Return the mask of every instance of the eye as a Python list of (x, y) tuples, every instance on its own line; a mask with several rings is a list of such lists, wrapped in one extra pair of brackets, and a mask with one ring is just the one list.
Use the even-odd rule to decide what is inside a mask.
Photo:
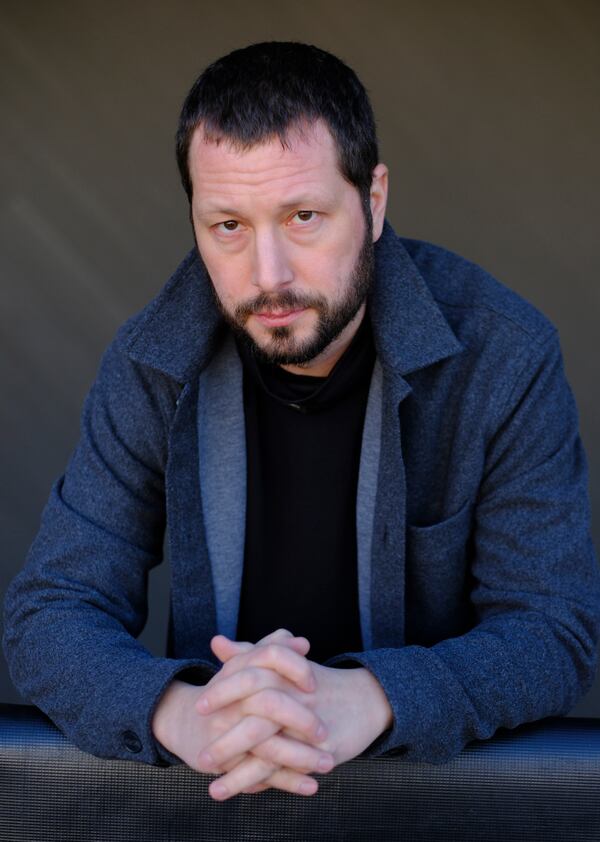
[(315, 211), (307, 210), (300, 210), (296, 212), (292, 218), (294, 220), (298, 220), (300, 224), (306, 224), (314, 220), (317, 215)]
[(223, 233), (232, 233), (238, 230), (240, 224), (235, 220), (227, 220), (219, 223), (215, 226), (218, 232)]

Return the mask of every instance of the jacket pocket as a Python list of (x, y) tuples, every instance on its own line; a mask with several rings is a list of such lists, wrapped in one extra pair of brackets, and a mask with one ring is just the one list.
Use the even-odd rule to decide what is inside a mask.
[(473, 505), (469, 500), (458, 512), (443, 521), (427, 526), (408, 525), (406, 539), (406, 643), (429, 645), (444, 639), (460, 635), (473, 626), (475, 617), (469, 598), (471, 588), (472, 534)]

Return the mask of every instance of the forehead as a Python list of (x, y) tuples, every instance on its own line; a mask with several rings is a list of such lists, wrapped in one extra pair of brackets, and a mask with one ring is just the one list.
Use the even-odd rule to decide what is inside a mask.
[(251, 191), (255, 194), (284, 192), (301, 187), (306, 191), (331, 192), (350, 186), (342, 176), (339, 166), (338, 151), (330, 131), (321, 120), (290, 130), (283, 143), (279, 137), (275, 137), (247, 149), (241, 149), (225, 138), (218, 142), (206, 138), (201, 126), (194, 132), (190, 146), (189, 163), (195, 202), (208, 200), (215, 194), (236, 196)]

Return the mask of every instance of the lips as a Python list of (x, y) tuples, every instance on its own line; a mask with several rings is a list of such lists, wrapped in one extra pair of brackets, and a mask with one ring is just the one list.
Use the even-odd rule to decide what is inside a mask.
[(295, 309), (283, 311), (264, 311), (255, 314), (256, 318), (264, 325), (268, 327), (276, 327), (289, 325), (305, 312), (306, 308), (302, 308), (298, 309)]

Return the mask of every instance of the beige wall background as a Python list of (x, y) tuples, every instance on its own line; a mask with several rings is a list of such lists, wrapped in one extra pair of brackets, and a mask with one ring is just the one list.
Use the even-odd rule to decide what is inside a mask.
[[(582, 434), (588, 451), (596, 543), (600, 537), (600, 462), (598, 368), (600, 169), (600, 4), (593, 0), (553, 0), (492, 3), (485, 0), (419, 0), (367, 3), (356, 0), (305, 0), (301, 3), (229, 0), (226, 4), (181, 0), (119, 3), (66, 0), (18, 2), (4, 0), (0, 6), (0, 292), (0, 523), (3, 551), (0, 573), (0, 596), (19, 567), (33, 537), (52, 480), (61, 473), (77, 436), (79, 410), (103, 350), (120, 323), (155, 294), (192, 243), (172, 150), (177, 113), (188, 87), (206, 63), (231, 49), (261, 39), (307, 40), (338, 54), (355, 68), (371, 93), (378, 120), (383, 158), (392, 170), (390, 219), (400, 233), (440, 243), (476, 261), (542, 309), (560, 329), (568, 373), (580, 408)], [(147, 644), (157, 652), (163, 647), (168, 581), (165, 568), (153, 575)], [(576, 712), (600, 716), (599, 683)], [(0, 664), (0, 701), (18, 698)]]

